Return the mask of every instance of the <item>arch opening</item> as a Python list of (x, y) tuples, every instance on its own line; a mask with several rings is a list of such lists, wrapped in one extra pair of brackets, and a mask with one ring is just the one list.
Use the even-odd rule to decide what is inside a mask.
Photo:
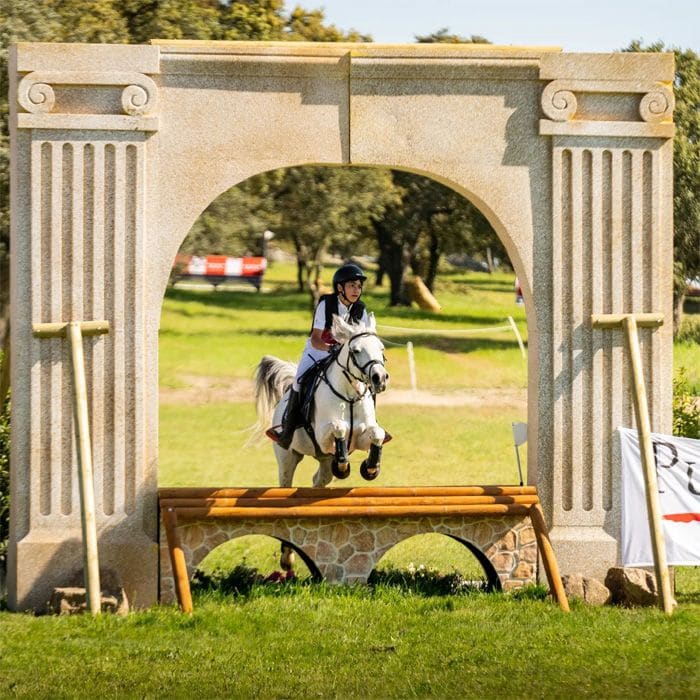
[[(219, 590), (225, 593), (245, 593), (254, 585), (261, 583), (277, 583), (292, 579), (318, 582), (322, 580), (322, 575), (313, 560), (299, 547), (277, 536), (260, 534), (245, 534), (231, 538), (213, 548), (196, 566), (192, 576), (193, 590)], [(290, 547), (295, 554), (293, 575), (287, 576), (280, 566), (280, 552), (282, 546)]]
[(430, 532), (411, 536), (402, 540), (387, 550), (376, 564), (369, 578), (370, 583), (398, 584), (427, 592), (445, 593), (465, 591), (480, 591), (489, 592), (502, 590), (501, 581), (492, 563), (479, 547), (467, 539), (448, 533)]
[[(416, 475), (396, 472), (386, 485), (477, 483), (518, 483), (509, 424), (526, 420), (528, 369), (508, 328), (505, 333), (489, 334), (497, 315), (516, 315), (518, 325), (527, 324), (526, 305), (517, 307), (512, 278), (506, 273), (475, 272), (457, 261), (445, 263), (436, 278), (436, 294), (453, 306), (438, 315), (414, 307), (390, 306), (387, 280), (381, 288), (375, 282), (377, 259), (367, 255), (359, 260), (373, 276), (364, 293), (367, 304), (387, 326), (414, 327), (418, 336), (411, 339), (413, 356), (408, 356), (409, 335), (380, 328), (386, 343), (392, 381), (389, 391), (379, 399), (380, 410), (397, 413), (386, 427), (393, 434), (409, 434), (417, 419), (424, 423), (427, 436), (453, 432), (445, 451), (454, 463), (471, 465), (452, 474), (436, 468), (440, 461), (428, 440), (401, 449), (396, 462), (405, 464), (409, 455), (415, 463), (434, 464)], [(308, 329), (310, 296), (298, 290), (299, 279), (293, 237), (279, 245), (279, 238), (267, 242), (270, 261), (261, 294), (250, 288), (215, 291), (184, 289), (179, 284), (166, 290), (161, 326), (161, 478), (166, 471), (167, 485), (205, 484), (207, 469), (188, 470), (188, 483), (176, 482), (169, 475), (181, 469), (173, 464), (189, 451), (199, 461), (197, 442), (215, 455), (217, 482), (226, 474), (225, 482), (252, 485), (277, 485), (277, 478), (270, 450), (245, 451), (238, 463), (250, 465), (243, 473), (232, 466), (233, 454), (241, 449), (245, 428), (255, 422), (249, 383), (256, 361), (268, 352), (293, 361), (299, 358)], [(350, 256), (352, 246), (330, 239), (320, 271), (323, 279), (329, 280), (333, 267)], [(315, 468), (307, 458), (299, 465), (295, 485), (309, 485)], [(188, 440), (181, 427), (189, 421), (187, 404), (201, 417), (195, 419), (198, 441)], [(501, 470), (489, 472), (486, 466), (477, 467), (478, 455), (489, 455), (498, 450)], [(182, 249), (200, 253), (201, 229), (195, 224)], [(240, 238), (233, 252), (239, 254), (256, 245), (263, 246), (264, 236)], [(459, 302), (469, 297), (485, 308), (484, 313), (460, 310)], [(434, 184), (467, 201), (454, 185)], [(509, 357), (507, 369), (497, 368), (500, 351)], [(431, 336), (433, 325), (447, 330), (443, 336)], [(191, 331), (201, 321), (201, 337), (192, 337)], [(259, 220), (257, 234), (269, 230), (265, 221)], [(489, 426), (484, 430), (475, 416), (480, 413)], [(414, 406), (402, 412), (395, 406), (400, 402)], [(468, 335), (480, 324), (483, 337)], [(317, 171), (349, 170), (324, 166)], [(411, 376), (411, 362), (415, 367), (418, 380)], [(445, 420), (445, 412), (454, 413), (454, 420)], [(470, 203), (476, 216), (487, 219)], [(387, 458), (399, 442), (386, 449)], [(208, 207), (199, 219), (212, 215)], [(282, 251), (282, 261), (271, 258)], [(389, 405), (392, 392), (399, 397)], [(232, 199), (241, 203), (239, 192)], [(402, 175), (416, 175), (407, 169)], [(200, 366), (197, 360), (209, 356)], [(184, 402), (174, 406), (180, 396)], [(191, 341), (190, 350), (182, 350)]]

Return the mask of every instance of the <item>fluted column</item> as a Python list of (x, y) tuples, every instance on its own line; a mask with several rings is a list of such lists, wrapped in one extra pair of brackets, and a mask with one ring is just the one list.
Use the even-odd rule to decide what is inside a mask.
[[(583, 570), (601, 576), (617, 561), (620, 529), (620, 462), (616, 428), (634, 426), (631, 374), (621, 331), (591, 329), (591, 313), (663, 312), (667, 324), (660, 329), (640, 331), (653, 430), (669, 432), (671, 416), (672, 325), (670, 285), (672, 280), (671, 181), (672, 94), (666, 85), (654, 82), (606, 81), (568, 78), (560, 57), (542, 68), (543, 78), (553, 78), (561, 70), (564, 78), (551, 81), (543, 90), (542, 109), (550, 119), (540, 121), (540, 133), (551, 138), (552, 178), (551, 302), (551, 334), (541, 352), (551, 360), (551, 381), (543, 390), (541, 400), (551, 408), (551, 422), (541, 422), (540, 487), (553, 528), (552, 535), (563, 571)], [(621, 106), (638, 103), (637, 112), (625, 112)]]
[[(69, 345), (65, 339), (42, 339), (31, 336), (31, 323), (109, 320), (110, 334), (84, 339), (85, 360), (94, 468), (94, 486), (101, 569), (112, 569), (133, 598), (136, 590), (141, 603), (154, 602), (157, 593), (154, 581), (157, 566), (154, 500), (140, 494), (156, 487), (155, 461), (146, 436), (156, 428), (149, 424), (146, 407), (147, 363), (145, 247), (149, 140), (158, 123), (152, 113), (157, 98), (155, 82), (143, 73), (88, 70), (84, 60), (55, 72), (42, 65), (17, 66), (17, 104), (13, 111), (13, 141), (25, 154), (15, 159), (13, 205), (22, 213), (15, 217), (15, 236), (13, 350), (13, 403), (17, 440), (13, 448), (13, 494), (10, 605), (18, 609), (41, 607), (53, 587), (81, 581), (80, 510), (73, 425)], [(67, 86), (82, 86), (92, 113), (72, 114)], [(139, 47), (131, 61), (152, 72), (158, 63)], [(112, 114), (113, 94), (121, 94), (121, 114)]]

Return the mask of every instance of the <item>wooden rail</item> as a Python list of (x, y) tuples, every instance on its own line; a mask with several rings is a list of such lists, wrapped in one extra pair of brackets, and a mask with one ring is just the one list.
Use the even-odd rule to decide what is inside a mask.
[(167, 537), (177, 596), (183, 612), (192, 612), (192, 602), (184, 555), (177, 533), (177, 520), (309, 518), (329, 519), (336, 518), (408, 518), (452, 515), (475, 516), (521, 515), (530, 517), (552, 594), (562, 609), (568, 611), (568, 605), (535, 486), (482, 486), (441, 487), (289, 488), (159, 488), (159, 504)]

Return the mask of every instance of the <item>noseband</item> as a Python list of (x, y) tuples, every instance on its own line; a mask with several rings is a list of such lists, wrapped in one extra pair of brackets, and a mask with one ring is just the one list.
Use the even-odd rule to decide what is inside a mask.
[[(336, 358), (336, 361), (342, 369), (349, 382), (351, 378), (359, 382), (365, 383), (369, 386), (371, 385), (370, 372), (372, 367), (376, 364), (384, 367), (384, 357), (381, 361), (376, 359), (371, 359), (363, 365), (358, 364), (350, 347), (353, 340), (359, 338), (372, 336), (377, 337), (377, 333), (366, 331), (352, 336), (347, 342), (348, 350), (348, 357), (345, 367), (340, 363), (339, 358), (340, 352)], [(350, 368), (350, 361), (359, 372), (363, 375), (359, 377), (352, 372)]]
[[(352, 336), (343, 346), (335, 346), (339, 348), (335, 353), (334, 361), (341, 369), (348, 382), (352, 384), (353, 380), (365, 384), (365, 389), (353, 399), (342, 396), (330, 383), (324, 370), (323, 377), (325, 382), (336, 396), (343, 399), (351, 404), (362, 399), (366, 394), (368, 390), (372, 393), (371, 384), (371, 380), (369, 376), (371, 369), (375, 364), (384, 367), (384, 360), (372, 359), (360, 366), (355, 359), (350, 347), (352, 341), (358, 338), (369, 336), (373, 336), (378, 337), (375, 332), (365, 331)], [(348, 348), (348, 357), (344, 366), (340, 361), (340, 354), (342, 349), (346, 344)], [(361, 373), (361, 377), (354, 374), (350, 366), (351, 362), (354, 367)]]

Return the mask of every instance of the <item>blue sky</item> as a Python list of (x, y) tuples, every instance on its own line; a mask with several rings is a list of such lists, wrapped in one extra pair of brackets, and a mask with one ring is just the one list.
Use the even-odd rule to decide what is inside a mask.
[(324, 8), (327, 21), (345, 30), (352, 28), (371, 35), (376, 43), (413, 43), (415, 34), (427, 34), (447, 26), (451, 32), (466, 36), (477, 34), (485, 37), (495, 44), (541, 46), (559, 46), (570, 52), (601, 52), (617, 50), (628, 45), (632, 39), (643, 39), (646, 45), (660, 39), (666, 44), (700, 52), (700, 0), (585, 0), (520, 0), (482, 0), (475, 2), (462, 0), (287, 0), (287, 7), (299, 4), (306, 8)]

